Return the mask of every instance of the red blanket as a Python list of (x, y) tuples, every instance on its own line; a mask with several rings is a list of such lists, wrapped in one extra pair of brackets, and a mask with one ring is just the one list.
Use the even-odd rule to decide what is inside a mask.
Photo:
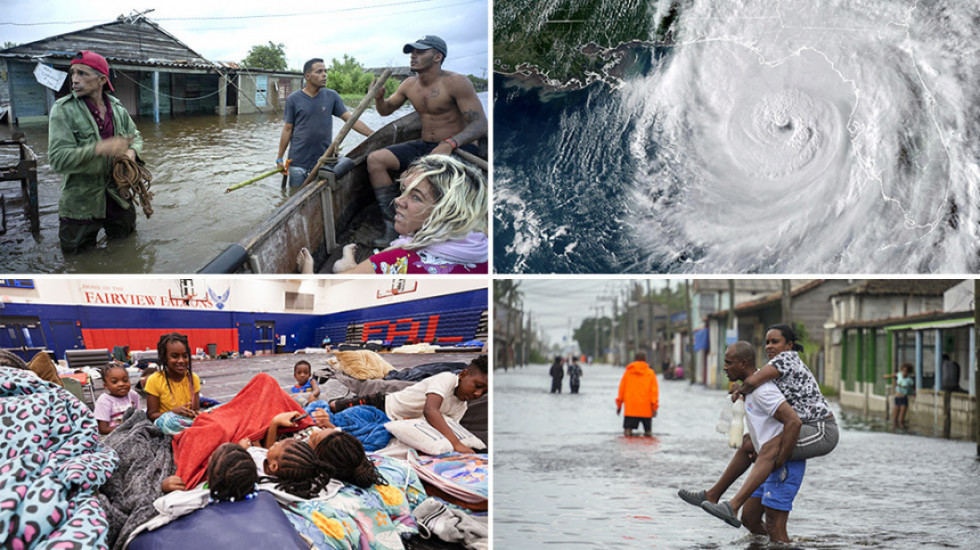
[[(221, 444), (240, 441), (244, 437), (256, 442), (264, 439), (272, 418), (279, 413), (293, 411), (304, 413), (303, 408), (277, 384), (269, 374), (259, 373), (230, 401), (209, 413), (201, 413), (191, 426), (174, 437), (172, 445), (178, 474), (188, 488), (194, 487), (204, 480), (208, 461), (211, 454)], [(314, 426), (314, 421), (308, 417), (301, 421), (297, 427), (283, 429), (283, 433)]]

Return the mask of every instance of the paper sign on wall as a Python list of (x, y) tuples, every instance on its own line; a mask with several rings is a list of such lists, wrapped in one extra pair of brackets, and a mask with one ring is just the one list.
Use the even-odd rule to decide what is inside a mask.
[(59, 91), (63, 85), (68, 74), (41, 63), (38, 63), (34, 71), (35, 79), (41, 84), (55, 91)]

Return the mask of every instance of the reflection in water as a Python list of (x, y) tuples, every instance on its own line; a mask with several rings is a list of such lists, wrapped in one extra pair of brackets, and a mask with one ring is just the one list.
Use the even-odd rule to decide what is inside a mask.
[[(0, 266), (4, 272), (21, 273), (77, 272), (100, 273), (186, 273), (196, 271), (231, 244), (247, 234), (290, 196), (290, 190), (280, 190), (280, 176), (273, 176), (231, 193), (223, 192), (229, 186), (274, 169), (282, 123), (281, 113), (221, 117), (209, 116), (171, 118), (154, 125), (151, 119), (136, 119), (144, 140), (144, 158), (153, 175), (152, 185), (154, 214), (148, 221), (140, 210), (137, 219), (137, 233), (128, 239), (107, 242), (102, 236), (99, 248), (65, 259), (58, 246), (58, 205), (61, 177), (51, 171), (47, 161), (47, 127), (46, 123), (0, 129), (0, 137), (6, 140), (13, 131), (26, 133), (29, 147), (38, 155), (38, 173), (42, 232), (37, 240), (31, 235), (18, 205), (10, 204), (13, 199), (20, 196), (19, 184), (11, 182), (0, 183), (0, 192), (7, 197), (8, 232), (0, 237)], [(373, 109), (365, 110), (360, 119), (374, 130), (412, 111), (407, 105), (393, 114), (383, 118)], [(350, 151), (365, 138), (352, 130), (345, 140), (341, 152)], [(0, 151), (0, 165), (12, 164), (8, 151)], [(343, 122), (335, 118), (333, 126), (335, 135), (342, 128)], [(486, 92), (478, 94), (486, 107)]]
[[(616, 416), (614, 400), (623, 369), (606, 366), (584, 367), (581, 394), (551, 394), (546, 364), (494, 374), (494, 546), (501, 548), (610, 548), (761, 548), (744, 529), (736, 530), (676, 497), (678, 488), (707, 488), (719, 475), (733, 452), (727, 446), (727, 436), (714, 431), (726, 394), (685, 382), (661, 380), (661, 408), (653, 426), (654, 438), (622, 437), (622, 417)], [(933, 548), (976, 547), (980, 536), (980, 523), (974, 502), (980, 489), (980, 467), (975, 460), (975, 444), (873, 431), (853, 431), (845, 422), (838, 448), (831, 455), (811, 461), (788, 523), (789, 534), (804, 548), (903, 547)]]

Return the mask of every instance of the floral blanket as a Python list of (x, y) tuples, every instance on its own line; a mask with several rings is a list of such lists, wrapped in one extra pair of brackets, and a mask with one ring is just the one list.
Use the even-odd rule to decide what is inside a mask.
[(26, 549), (38, 547), (72, 549), (107, 548), (108, 522), (96, 496), (96, 490), (112, 475), (118, 460), (116, 453), (99, 441), (96, 421), (89, 409), (63, 388), (42, 380), (31, 372), (7, 367), (0, 367), (0, 479), (0, 547)]
[(427, 498), (417, 475), (405, 461), (378, 455), (370, 455), (389, 485), (376, 485), (368, 489), (347, 485), (335, 495), (325, 500), (306, 500), (287, 508), (287, 514), (297, 531), (311, 538), (317, 548), (387, 550), (404, 548), (402, 538), (415, 534), (419, 531), (411, 511)]

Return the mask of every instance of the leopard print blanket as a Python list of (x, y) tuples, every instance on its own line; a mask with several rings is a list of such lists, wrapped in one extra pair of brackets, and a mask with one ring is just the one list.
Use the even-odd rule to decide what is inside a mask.
[(117, 454), (99, 441), (96, 421), (90, 410), (64, 389), (40, 379), (33, 372), (0, 366), (0, 498), (0, 547), (29, 549), (37, 547), (67, 549), (107, 548), (108, 521), (96, 495), (97, 489), (110, 477), (118, 462)]

